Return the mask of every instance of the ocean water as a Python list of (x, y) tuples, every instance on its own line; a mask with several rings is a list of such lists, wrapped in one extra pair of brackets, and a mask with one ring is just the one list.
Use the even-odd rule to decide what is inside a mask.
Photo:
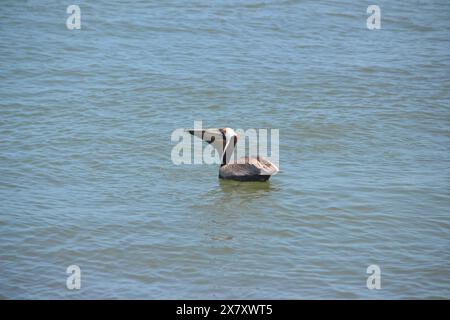
[[(358, 1), (258, 0), (206, 1), (2, 1), (0, 5), (0, 299), (135, 299), (218, 298), (369, 299), (450, 298), (450, 3), (446, 1)], [(267, 183), (219, 182), (217, 165), (173, 165), (171, 133), (178, 128), (192, 127), (195, 120), (202, 120), (205, 127), (269, 128), (280, 129), (280, 172)], [(366, 8), (372, 3), (381, 7), (381, 30), (366, 29)], [(77, 3), (81, 10), (81, 30), (66, 29), (66, 7)], [(368, 290), (366, 267), (376, 264), (381, 268), (381, 290)], [(67, 269), (72, 264), (81, 268), (81, 290), (66, 289)]]

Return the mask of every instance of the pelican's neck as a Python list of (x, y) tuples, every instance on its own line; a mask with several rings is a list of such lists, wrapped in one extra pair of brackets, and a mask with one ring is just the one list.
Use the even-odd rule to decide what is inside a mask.
[(221, 167), (227, 164), (230, 160), (236, 145), (237, 141), (237, 137), (238, 136), (234, 135), (227, 139), (229, 141), (225, 141), (225, 145), (224, 150), (222, 157), (222, 160)]

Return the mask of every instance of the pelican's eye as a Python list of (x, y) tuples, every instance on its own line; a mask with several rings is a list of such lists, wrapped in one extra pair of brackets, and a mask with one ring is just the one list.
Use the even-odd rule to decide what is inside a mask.
[(210, 144), (215, 141), (215, 138), (216, 137), (212, 136), (210, 141), (205, 141), (209, 144)]

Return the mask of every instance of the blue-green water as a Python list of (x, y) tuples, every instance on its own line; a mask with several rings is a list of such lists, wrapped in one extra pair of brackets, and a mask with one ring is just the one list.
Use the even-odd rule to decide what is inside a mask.
[[(262, 1), (203, 1), (3, 1), (0, 5), (0, 297), (84, 299), (99, 298), (337, 298), (450, 298), (450, 26), (448, 1)], [(267, 183), (219, 182), (217, 165), (174, 165), (171, 160), (171, 131), (192, 126), (195, 119), (210, 127), (280, 129), (280, 172)], [(81, 267), (81, 290), (66, 290), (66, 267), (75, 264)], [(381, 290), (366, 289), (366, 268), (373, 263), (381, 267)], [(81, 9), (81, 30), (66, 29), (66, 7), (77, 3)], [(381, 30), (366, 29), (367, 5), (378, 4), (381, 9)]]

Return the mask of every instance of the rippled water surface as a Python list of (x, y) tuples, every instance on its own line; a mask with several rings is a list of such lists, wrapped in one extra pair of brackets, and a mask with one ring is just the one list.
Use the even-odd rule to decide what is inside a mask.
[[(81, 30), (68, 30), (65, 25), (69, 1), (2, 1), (0, 13), (0, 298), (100, 299), (105, 298), (330, 298), (335, 299), (450, 298), (450, 26), (448, 1), (376, 1), (381, 8), (381, 30), (366, 29), (367, 1), (269, 1), (76, 1), (81, 9)], [(280, 129), (280, 173), (267, 183), (219, 182), (217, 165), (174, 165), (171, 160), (171, 132), (177, 128), (192, 127), (194, 120), (202, 120), (206, 127), (273, 128)], [(66, 268), (75, 263), (82, 270), (81, 291), (66, 290)], [(366, 268), (373, 263), (381, 266), (381, 290), (366, 289)]]

